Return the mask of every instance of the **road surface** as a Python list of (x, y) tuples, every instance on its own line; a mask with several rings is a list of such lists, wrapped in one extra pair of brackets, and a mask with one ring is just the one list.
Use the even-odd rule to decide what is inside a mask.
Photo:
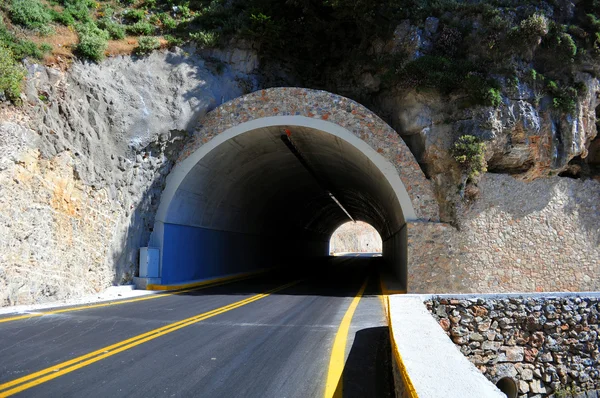
[[(20, 319), (10, 315), (0, 317), (0, 396), (39, 397), (263, 397), (325, 397), (330, 396), (359, 397), (392, 397), (393, 393), (388, 332), (379, 293), (378, 259), (365, 257), (335, 257), (328, 262), (302, 268), (296, 265), (294, 272), (277, 272), (225, 284), (147, 299), (90, 308), (71, 307), (58, 313), (44, 309), (46, 315)], [(356, 295), (365, 288), (362, 297)]]

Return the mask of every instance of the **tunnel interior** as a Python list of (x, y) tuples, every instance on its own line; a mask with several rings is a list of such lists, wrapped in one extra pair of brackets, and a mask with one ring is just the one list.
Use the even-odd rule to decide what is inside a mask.
[[(163, 229), (161, 273), (162, 283), (172, 284), (286, 265), (291, 258), (312, 258), (328, 256), (331, 235), (339, 226), (351, 220), (364, 221), (375, 228), (383, 241), (383, 256), (401, 282), (405, 281), (406, 265), (406, 234), (404, 214), (396, 190), (373, 159), (378, 153), (366, 153), (338, 135), (305, 126), (265, 126), (247, 131), (222, 142), (197, 161), (177, 186), (163, 221)], [(285, 142), (286, 135), (300, 155), (294, 153)]]

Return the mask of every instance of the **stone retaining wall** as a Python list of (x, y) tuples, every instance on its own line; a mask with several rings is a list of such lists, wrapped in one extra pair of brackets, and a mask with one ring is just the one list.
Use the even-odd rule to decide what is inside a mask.
[(600, 183), (596, 181), (554, 177), (525, 182), (507, 175), (486, 174), (479, 183), (480, 197), (463, 208), (458, 229), (443, 223), (408, 223), (408, 293), (469, 293), (559, 291), (600, 291), (600, 222)]
[(562, 297), (546, 297), (444, 298), (436, 297), (424, 302), (439, 324), (465, 356), (491, 381), (495, 383), (504, 377), (510, 377), (517, 382), (520, 397), (545, 397), (553, 394), (557, 397), (597, 397), (596, 390), (600, 390), (600, 295), (585, 297), (566, 296)]

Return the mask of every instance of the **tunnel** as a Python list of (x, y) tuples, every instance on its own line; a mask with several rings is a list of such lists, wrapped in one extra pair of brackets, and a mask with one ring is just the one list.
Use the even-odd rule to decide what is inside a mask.
[[(307, 261), (328, 256), (331, 236), (339, 226), (349, 221), (363, 221), (376, 228), (383, 241), (383, 257), (390, 269), (405, 285), (407, 264), (406, 241), (406, 221), (417, 218), (411, 199), (398, 173), (398, 167), (383, 156), (379, 150), (344, 126), (325, 117), (309, 117), (299, 114), (272, 116), (253, 110), (258, 116), (250, 121), (241, 116), (241, 122), (232, 126), (223, 122), (234, 115), (225, 108), (212, 113), (216, 126), (211, 130), (203, 123), (167, 179), (149, 246), (157, 248), (160, 258), (159, 277), (162, 284), (179, 284), (288, 265), (291, 258)], [(394, 139), (402, 142), (394, 131)]]

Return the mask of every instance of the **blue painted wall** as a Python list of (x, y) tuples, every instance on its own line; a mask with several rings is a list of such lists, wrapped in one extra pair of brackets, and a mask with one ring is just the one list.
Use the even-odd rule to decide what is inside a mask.
[(173, 224), (165, 224), (163, 249), (162, 284), (168, 284), (203, 279), (225, 275), (251, 271), (285, 264), (285, 256), (292, 254), (307, 256), (322, 256), (327, 255), (329, 242), (302, 240), (287, 240), (283, 237), (267, 237), (223, 231)]

